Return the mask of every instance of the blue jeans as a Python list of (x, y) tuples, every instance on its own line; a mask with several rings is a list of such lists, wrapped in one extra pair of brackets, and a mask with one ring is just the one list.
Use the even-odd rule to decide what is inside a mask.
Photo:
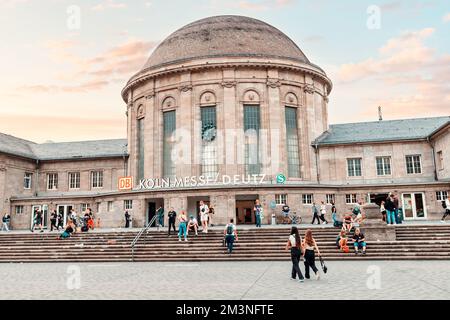
[(386, 216), (387, 224), (394, 224), (396, 223), (396, 219), (395, 216), (396, 218), (395, 209), (394, 211), (386, 210)]
[(180, 240), (182, 235), (185, 239), (187, 239), (186, 228), (187, 230), (186, 222), (181, 222), (179, 226), (179, 231), (178, 236)]
[(395, 209), (395, 223), (398, 224), (399, 224), (398, 209)]
[(164, 215), (159, 215), (158, 218), (158, 224), (162, 227), (164, 227)]
[(226, 240), (225, 238), (227, 247), (229, 253), (231, 254), (233, 250), (234, 241), (235, 239), (234, 235), (226, 235)]
[(261, 227), (261, 218), (259, 214), (256, 214), (256, 227)]

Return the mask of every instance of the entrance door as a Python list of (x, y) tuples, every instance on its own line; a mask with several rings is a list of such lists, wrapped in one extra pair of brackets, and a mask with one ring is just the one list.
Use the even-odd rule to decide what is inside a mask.
[(69, 216), (71, 211), (73, 208), (73, 206), (71, 205), (59, 205), (58, 204), (57, 209), (58, 214), (62, 214), (64, 218), (63, 220), (64, 222), (64, 227), (67, 223), (68, 217)]
[[(154, 202), (149, 202), (148, 205), (147, 220), (146, 224), (148, 224), (153, 218), (156, 214), (156, 203)], [(152, 227), (156, 227), (156, 221), (150, 226)]]
[(402, 196), (403, 208), (403, 212), (405, 219), (426, 219), (427, 215), (425, 201), (425, 197), (424, 193), (403, 193)]
[(39, 209), (42, 213), (43, 224), (43, 228), (47, 228), (48, 226), (48, 205), (34, 205), (32, 206), (31, 223), (31, 228), (33, 225), (35, 216), (35, 212)]

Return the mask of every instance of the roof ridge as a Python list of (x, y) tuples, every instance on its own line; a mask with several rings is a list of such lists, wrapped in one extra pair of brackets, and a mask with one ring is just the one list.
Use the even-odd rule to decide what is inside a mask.
[(378, 123), (394, 122), (403, 121), (415, 121), (424, 120), (439, 119), (443, 119), (447, 118), (450, 119), (450, 116), (435, 116), (437, 117), (433, 117), (413, 118), (396, 119), (386, 120), (368, 121), (358, 122), (354, 122), (340, 123), (330, 124), (330, 129), (332, 126), (347, 125), (352, 125), (356, 124), (361, 125), (359, 124)]

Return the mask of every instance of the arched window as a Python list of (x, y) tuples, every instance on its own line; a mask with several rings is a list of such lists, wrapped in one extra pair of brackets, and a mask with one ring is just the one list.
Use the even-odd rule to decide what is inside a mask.
[(170, 177), (174, 177), (176, 174), (176, 167), (175, 162), (172, 156), (172, 154), (175, 148), (175, 137), (174, 137), (176, 129), (176, 111), (169, 111), (163, 113), (163, 174), (166, 178)]
[(259, 105), (244, 105), (244, 129), (245, 149), (244, 153), (245, 159), (245, 173), (248, 175), (259, 174), (261, 173), (260, 150), (260, 109)]
[(205, 107), (201, 107), (201, 127), (202, 149), (202, 175), (206, 177), (215, 177), (218, 172), (217, 153), (217, 123), (216, 106), (207, 106)]
[(299, 141), (298, 135), (297, 114), (297, 108), (291, 107), (285, 107), (285, 118), (287, 151), (288, 169), (288, 177), (299, 178), (301, 177), (300, 172)]

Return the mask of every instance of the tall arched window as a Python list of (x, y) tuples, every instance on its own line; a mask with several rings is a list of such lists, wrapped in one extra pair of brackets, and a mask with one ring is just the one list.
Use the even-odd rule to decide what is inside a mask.
[(249, 175), (257, 174), (261, 174), (260, 151), (260, 109), (259, 105), (244, 105), (244, 125), (245, 153), (245, 173)]
[(144, 118), (140, 118), (137, 122), (137, 127), (138, 159), (138, 176), (139, 180), (144, 179), (145, 177), (144, 167), (145, 165), (145, 132), (144, 134), (145, 127)]
[(176, 129), (176, 111), (169, 111), (163, 113), (163, 173), (164, 177), (172, 177), (176, 175), (176, 167), (175, 162), (172, 156), (175, 146), (175, 137), (174, 137)]
[(300, 178), (300, 168), (299, 145), (298, 131), (297, 120), (297, 108), (289, 107), (285, 107), (285, 117), (286, 135), (287, 151), (288, 169), (288, 173), (289, 177)]
[(202, 175), (206, 177), (214, 177), (218, 173), (217, 154), (217, 143), (216, 138), (217, 124), (216, 107), (214, 106), (201, 107), (201, 126), (202, 148)]

